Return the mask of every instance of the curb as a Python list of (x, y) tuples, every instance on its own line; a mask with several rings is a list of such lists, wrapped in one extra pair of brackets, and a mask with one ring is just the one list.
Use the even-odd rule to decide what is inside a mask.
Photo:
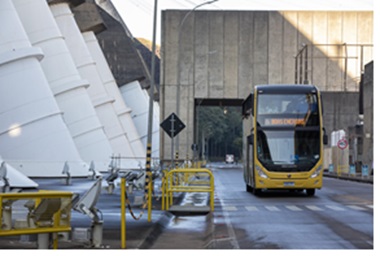
[(137, 246), (137, 249), (149, 249), (155, 242), (159, 236), (171, 221), (174, 217), (174, 215), (168, 212), (164, 212), (158, 221), (154, 223), (154, 225), (147, 231), (147, 235), (145, 239), (143, 239), (141, 243)]
[(326, 177), (334, 178), (339, 179), (353, 181), (357, 182), (373, 184), (373, 176), (367, 177), (369, 178), (357, 177), (352, 177), (343, 175), (339, 176), (336, 174), (328, 173), (324, 173), (323, 176)]

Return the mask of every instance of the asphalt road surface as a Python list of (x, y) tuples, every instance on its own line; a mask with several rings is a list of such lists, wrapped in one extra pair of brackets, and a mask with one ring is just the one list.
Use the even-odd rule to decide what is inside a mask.
[(216, 193), (215, 192), (216, 206), (214, 214), (214, 239), (212, 248), (259, 249), (374, 249), (373, 184), (368, 184), (331, 178), (324, 178), (324, 184), (322, 190), (317, 190), (314, 197), (309, 197), (304, 193), (293, 193), (285, 191), (267, 191), (259, 197), (245, 191), (245, 185), (241, 168), (230, 168), (225, 165), (212, 165), (212, 169), (215, 177)]
[[(315, 196), (309, 197), (304, 193), (294, 193), (279, 191), (267, 191), (259, 197), (247, 192), (243, 179), (243, 169), (236, 165), (220, 163), (209, 166), (215, 176), (215, 211), (209, 214), (201, 216), (174, 216), (162, 210), (160, 201), (155, 196), (152, 215), (152, 222), (148, 222), (146, 211), (140, 221), (132, 220), (131, 216), (127, 213), (127, 249), (281, 249), (343, 249), (374, 249), (374, 235), (373, 184), (324, 177), (323, 189), (316, 191)], [(96, 207), (101, 210), (104, 223), (103, 239), (104, 249), (120, 249), (120, 190), (118, 186), (113, 194), (109, 194), (103, 189)], [(71, 186), (62, 185), (60, 180), (38, 180), (42, 189), (52, 189), (67, 190), (82, 194), (89, 188), (94, 181), (88, 180), (75, 180)], [(0, 249), (36, 248), (35, 242), (29, 243), (18, 237), (0, 237)], [(91, 221), (87, 216), (73, 211), (71, 220), (73, 229), (78, 228), (87, 228), (91, 226)], [(208, 198), (203, 195), (184, 195), (184, 200), (178, 200), (183, 204), (193, 203), (199, 205), (207, 202)], [(76, 249), (89, 249), (88, 245), (82, 242), (68, 241), (59, 243), (59, 248)], [(15, 219), (18, 210), (26, 207), (15, 205)], [(134, 208), (136, 215), (140, 212), (139, 208)]]

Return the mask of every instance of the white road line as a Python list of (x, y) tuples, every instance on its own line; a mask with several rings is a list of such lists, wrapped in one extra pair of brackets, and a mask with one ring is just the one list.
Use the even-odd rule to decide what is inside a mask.
[(366, 205), (367, 207), (373, 209), (373, 205)]
[(255, 206), (245, 206), (246, 210), (249, 211), (259, 211), (257, 207)]
[(314, 211), (323, 211), (320, 207), (313, 205), (307, 205), (304, 207), (306, 207), (311, 210)]
[(365, 210), (365, 208), (355, 205), (349, 205), (346, 207), (352, 208), (350, 209), (363, 211)]
[(286, 208), (292, 211), (301, 211), (303, 210), (299, 207), (294, 205), (289, 205), (285, 206)]
[(237, 208), (234, 206), (223, 206), (223, 210), (228, 211), (237, 211)]
[(345, 209), (341, 207), (334, 205), (326, 205), (326, 207), (335, 211), (344, 211)]
[(266, 209), (273, 212), (274, 211), (280, 211), (280, 209), (275, 206), (265, 206)]

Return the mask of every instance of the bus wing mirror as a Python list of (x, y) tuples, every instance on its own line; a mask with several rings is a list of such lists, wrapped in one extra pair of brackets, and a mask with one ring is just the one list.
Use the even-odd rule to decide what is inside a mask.
[(326, 132), (326, 130), (327, 129), (323, 128), (323, 143), (324, 145), (328, 145), (328, 136)]

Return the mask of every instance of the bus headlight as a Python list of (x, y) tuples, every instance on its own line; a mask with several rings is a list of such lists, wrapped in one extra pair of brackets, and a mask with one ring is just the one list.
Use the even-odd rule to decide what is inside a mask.
[(255, 166), (257, 167), (255, 167), (258, 174), (261, 178), (266, 178), (264, 179), (268, 178), (268, 177), (258, 165)]
[(318, 175), (319, 177), (319, 175), (322, 170), (322, 165), (318, 166), (318, 168), (311, 174), (310, 178), (316, 178)]

